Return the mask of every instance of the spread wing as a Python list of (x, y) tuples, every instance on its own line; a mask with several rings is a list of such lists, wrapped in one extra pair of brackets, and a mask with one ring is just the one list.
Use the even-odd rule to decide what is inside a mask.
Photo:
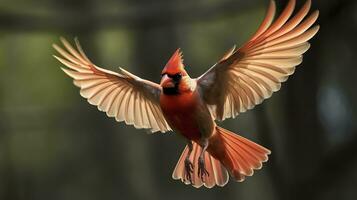
[(77, 40), (76, 41), (77, 50), (69, 43), (65, 39), (61, 38), (61, 40), (66, 50), (65, 50), (54, 44), (53, 46), (62, 57), (54, 57), (69, 68), (61, 68), (65, 73), (74, 79), (74, 84), (79, 87), (81, 96), (87, 99), (90, 104), (97, 106), (100, 111), (106, 112), (109, 117), (114, 117), (118, 121), (125, 121), (126, 124), (131, 124), (138, 128), (151, 129), (151, 132), (159, 131), (164, 132), (171, 130), (164, 117), (159, 104), (159, 96), (162, 88), (157, 84), (140, 78), (120, 68), (121, 73), (117, 73), (97, 67), (87, 58)]
[(265, 18), (257, 31), (247, 43), (237, 50), (233, 49), (227, 52), (222, 59), (201, 76), (197, 80), (198, 86), (205, 102), (208, 104), (215, 118), (219, 120), (236, 116), (240, 113), (250, 109), (272, 95), (272, 93), (279, 90), (282, 82), (286, 81), (289, 75), (293, 74), (295, 67), (302, 62), (302, 54), (307, 51), (310, 46), (308, 42), (317, 32), (319, 28), (318, 25), (311, 28), (318, 16), (318, 11), (313, 12), (312, 14), (305, 18), (310, 9), (311, 1), (307, 0), (303, 7), (298, 11), (296, 15), (289, 20), (295, 6), (295, 0), (290, 0), (280, 16), (273, 22), (275, 11), (275, 2), (271, 1)]

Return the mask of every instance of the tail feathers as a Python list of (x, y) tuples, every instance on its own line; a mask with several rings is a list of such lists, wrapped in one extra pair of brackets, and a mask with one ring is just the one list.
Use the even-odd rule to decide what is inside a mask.
[(225, 148), (225, 156), (221, 159), (220, 159), (226, 168), (236, 181), (241, 182), (245, 180), (245, 176), (252, 176), (254, 172), (253, 170), (261, 169), (262, 163), (268, 161), (268, 156), (271, 152), (267, 149), (255, 143), (221, 127), (217, 127), (217, 131), (221, 137), (223, 141)]
[(213, 157), (206, 151), (204, 155), (205, 160), (206, 168), (210, 176), (205, 176), (203, 183), (201, 179), (198, 175), (198, 158), (201, 151), (201, 147), (197, 143), (193, 142), (193, 148), (192, 152), (190, 156), (190, 160), (193, 164), (194, 167), (192, 177), (192, 183), (186, 178), (185, 163), (185, 159), (189, 151), (188, 145), (186, 146), (176, 166), (172, 175), (173, 179), (180, 180), (186, 184), (191, 184), (197, 188), (201, 187), (202, 185), (208, 188), (214, 187), (215, 185), (219, 186), (223, 186), (228, 183), (229, 177), (228, 172), (222, 164), (218, 160)]
[(201, 150), (201, 146), (194, 142), (193, 143), (193, 149), (189, 158), (194, 167), (192, 177), (192, 183), (186, 178), (185, 163), (185, 159), (189, 152), (188, 146), (186, 146), (174, 170), (172, 177), (177, 180), (180, 180), (186, 184), (191, 184), (197, 188), (201, 187), (202, 185), (208, 188), (214, 187), (215, 185), (220, 186), (226, 185), (229, 179), (228, 172), (236, 181), (240, 182), (244, 181), (246, 176), (252, 176), (255, 170), (262, 168), (262, 163), (268, 161), (268, 156), (271, 152), (267, 149), (230, 131), (224, 129), (220, 127), (216, 127), (216, 134), (210, 139), (210, 143), (208, 149), (204, 154), (206, 169), (210, 175), (205, 177), (203, 182), (198, 175), (198, 160)]

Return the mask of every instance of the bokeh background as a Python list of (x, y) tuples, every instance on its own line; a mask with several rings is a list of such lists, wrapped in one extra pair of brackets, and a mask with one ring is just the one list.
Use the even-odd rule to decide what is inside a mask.
[[(220, 124), (271, 149), (272, 154), (268, 163), (243, 183), (229, 182), (224, 188), (204, 189), (195, 189), (171, 178), (172, 171), (186, 143), (173, 133), (148, 135), (146, 131), (136, 129), (108, 118), (80, 97), (78, 90), (60, 69), (61, 64), (52, 57), (52, 43), (59, 43), (60, 36), (72, 39), (77, 36), (89, 57), (99, 66), (113, 70), (121, 66), (144, 78), (159, 82), (161, 69), (178, 46), (183, 50), (187, 69), (193, 77), (197, 77), (213, 64), (234, 44), (241, 45), (256, 29), (261, 22), (268, 4), (268, 0), (199, 0), (195, 1), (139, 0), (0, 0), (0, 200), (40, 200), (149, 199), (162, 200), (203, 199), (207, 200), (224, 199), (304, 200), (309, 199), (333, 200), (337, 199), (350, 200), (357, 198), (357, 97), (356, 88), (357, 68), (356, 64), (357, 42), (357, 0), (313, 0), (313, 8), (321, 11), (318, 22), (321, 26), (320, 32), (311, 42), (313, 47), (305, 54), (304, 61), (280, 91), (253, 110)], [(287, 0), (277, 0), (278, 11), (286, 5)], [(299, 7), (304, 3), (298, 0)]]

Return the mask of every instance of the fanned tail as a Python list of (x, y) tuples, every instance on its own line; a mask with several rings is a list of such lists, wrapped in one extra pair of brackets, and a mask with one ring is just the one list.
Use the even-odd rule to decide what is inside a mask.
[(216, 185), (221, 187), (227, 184), (229, 177), (228, 173), (233, 177), (235, 181), (241, 182), (244, 181), (246, 176), (252, 176), (255, 170), (262, 169), (262, 163), (268, 161), (268, 156), (271, 152), (267, 149), (247, 139), (232, 132), (217, 126), (215, 134), (209, 139), (209, 145), (207, 150), (204, 155), (205, 161), (205, 166), (210, 176), (205, 176), (203, 182), (198, 175), (198, 160), (201, 150), (201, 146), (194, 142), (192, 152), (189, 158), (193, 164), (192, 184), (186, 175), (185, 164), (185, 159), (189, 152), (188, 146), (186, 146), (176, 166), (172, 175), (173, 179), (180, 180), (186, 184), (190, 184), (197, 188), (201, 187), (202, 185), (208, 188), (212, 188)]
[(208, 188), (212, 188), (216, 185), (221, 187), (228, 183), (229, 177), (228, 173), (224, 166), (220, 162), (220, 161), (216, 159), (207, 152), (205, 152), (205, 159), (206, 169), (210, 175), (204, 177), (204, 183), (201, 179), (197, 174), (198, 170), (198, 166), (197, 164), (199, 155), (201, 151), (201, 146), (194, 142), (193, 143), (193, 148), (192, 152), (190, 156), (190, 160), (193, 164), (194, 167), (192, 177), (192, 183), (186, 178), (185, 163), (185, 159), (189, 151), (188, 145), (186, 146), (176, 166), (172, 175), (173, 179), (180, 180), (186, 184), (190, 184), (197, 188), (201, 187), (202, 185)]
[(224, 155), (217, 155), (229, 173), (233, 176), (236, 181), (241, 182), (245, 180), (245, 176), (252, 176), (254, 172), (253, 170), (262, 169), (262, 163), (268, 161), (268, 156), (271, 152), (267, 149), (247, 139), (232, 132), (217, 126), (216, 129), (217, 136), (221, 138), (223, 145), (225, 149)]

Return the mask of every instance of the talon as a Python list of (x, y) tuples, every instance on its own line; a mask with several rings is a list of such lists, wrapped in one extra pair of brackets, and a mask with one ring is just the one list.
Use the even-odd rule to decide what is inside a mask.
[(194, 184), (192, 180), (192, 176), (194, 167), (191, 161), (187, 158), (185, 160), (185, 179), (189, 181), (192, 184)]
[(209, 172), (206, 170), (205, 165), (203, 158), (200, 157), (198, 161), (198, 176), (201, 178), (202, 182), (205, 182), (204, 179), (205, 176), (209, 176)]

